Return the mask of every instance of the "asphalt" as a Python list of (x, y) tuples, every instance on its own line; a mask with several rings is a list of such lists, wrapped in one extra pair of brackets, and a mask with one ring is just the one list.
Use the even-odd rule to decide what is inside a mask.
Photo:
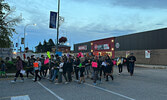
[(12, 84), (9, 82), (13, 79), (12, 78), (4, 79), (6, 78), (1, 79), (0, 82), (0, 100), (11, 100), (11, 97), (16, 96), (20, 96), (27, 95), (29, 96), (31, 100), (166, 100), (167, 96), (167, 76), (166, 78), (167, 69), (160, 69), (144, 68), (136, 67), (135, 69), (134, 76), (130, 76), (125, 67), (122, 74), (118, 76), (118, 70), (116, 67), (114, 70), (114, 80), (113, 82), (110, 78), (109, 82), (105, 82), (105, 79), (102, 79), (102, 83), (100, 85), (100, 83), (95, 86), (93, 85), (93, 81), (89, 79), (86, 79), (86, 83), (82, 84), (78, 84), (78, 83), (74, 81), (68, 84), (55, 84), (50, 82), (46, 79), (44, 79), (39, 82), (34, 82), (30, 79), (25, 79), (24, 83), (17, 82), (16, 84)]

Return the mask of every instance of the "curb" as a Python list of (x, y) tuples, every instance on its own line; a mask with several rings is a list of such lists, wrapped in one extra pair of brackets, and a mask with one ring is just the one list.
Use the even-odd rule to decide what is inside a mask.
[(167, 66), (163, 66), (157, 65), (158, 66), (154, 65), (143, 65), (137, 64), (134, 66), (139, 67), (146, 68), (159, 69), (167, 69)]

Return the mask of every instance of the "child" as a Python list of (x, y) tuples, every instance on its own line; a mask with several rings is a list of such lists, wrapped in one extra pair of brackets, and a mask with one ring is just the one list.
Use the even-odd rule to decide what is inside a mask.
[(6, 77), (7, 77), (6, 72), (6, 66), (3, 60), (1, 62), (0, 75), (1, 78), (3, 73), (5, 76)]

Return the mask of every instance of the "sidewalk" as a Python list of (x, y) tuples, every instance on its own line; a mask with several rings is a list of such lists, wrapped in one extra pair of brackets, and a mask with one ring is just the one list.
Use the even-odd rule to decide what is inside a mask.
[(151, 65), (139, 64), (135, 64), (136, 68), (137, 67), (149, 68), (158, 69), (167, 69), (167, 66), (163, 65)]

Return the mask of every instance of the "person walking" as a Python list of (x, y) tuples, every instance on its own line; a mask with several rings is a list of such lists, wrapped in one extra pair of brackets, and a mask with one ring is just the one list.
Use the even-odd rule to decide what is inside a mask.
[(122, 66), (123, 68), (123, 58), (121, 57), (120, 56), (117, 60), (117, 64), (119, 71), (119, 76), (122, 72), (123, 70)]
[(15, 83), (19, 75), (20, 75), (22, 81), (20, 82), (24, 82), (23, 73), (22, 75), (21, 70), (23, 70), (22, 58), (21, 60), (20, 56), (17, 56), (16, 67), (16, 72), (15, 76), (14, 81), (12, 81), (10, 82)]
[(92, 62), (93, 74), (93, 84), (96, 85), (97, 83), (96, 82), (98, 78), (98, 73), (100, 65), (98, 58), (99, 57), (95, 57)]
[(54, 70), (53, 75), (50, 81), (53, 82), (54, 82), (55, 78), (58, 78), (57, 75), (58, 77), (58, 73), (59, 69), (57, 68), (59, 68), (60, 60), (58, 55), (56, 55), (56, 60), (53, 67), (54, 67)]
[(136, 59), (136, 57), (132, 54), (134, 53), (131, 53), (128, 59), (129, 61), (129, 67), (130, 75), (132, 76), (134, 72), (134, 67)]
[(1, 63), (0, 72), (0, 79), (2, 76), (3, 73), (7, 79), (6, 70), (7, 68), (4, 61), (2, 59)]
[(40, 75), (42, 79), (44, 76), (44, 63), (45, 59), (44, 55), (41, 55), (40, 61), (41, 63)]
[(63, 75), (65, 80), (65, 84), (69, 83), (68, 82), (67, 77), (66, 73), (67, 75), (67, 59), (65, 55), (63, 58), (64, 62), (63, 67)]
[(27, 63), (27, 67), (26, 72), (27, 76), (26, 74), (27, 78), (29, 77), (29, 73), (34, 76), (33, 69), (33, 60), (32, 63), (30, 57), (27, 57), (28, 62)]
[(76, 58), (75, 58), (73, 63), (75, 72), (76, 80), (78, 83), (79, 81), (79, 74), (80, 66), (79, 68), (80, 60), (77, 56)]
[(86, 58), (82, 57), (80, 59), (79, 69), (80, 67), (80, 79), (79, 84), (86, 82), (85, 81), (84, 75), (85, 69), (85, 61), (84, 63), (85, 59)]
[(73, 71), (73, 65), (72, 67), (73, 62), (72, 64), (72, 59), (70, 58), (68, 58), (67, 63), (67, 70), (68, 82), (71, 82), (72, 80), (72, 75), (71, 75)]
[(34, 82), (38, 81), (37, 80), (37, 76), (38, 77), (40, 82), (41, 78), (38, 73), (39, 73), (39, 69), (41, 65), (41, 63), (39, 57), (37, 59), (33, 64), (35, 72), (35, 78)]
[(62, 77), (63, 71), (64, 61), (62, 57), (59, 65), (58, 80), (58, 83), (62, 83)]
[(105, 79), (106, 76), (105, 67), (106, 67), (106, 63), (104, 58), (105, 57), (101, 58), (100, 63), (100, 81), (103, 81), (101, 80), (102, 78), (102, 71)]
[(114, 79), (112, 73), (113, 69), (112, 71), (113, 67), (113, 63), (109, 56), (107, 56), (105, 61), (106, 63), (106, 69), (105, 67), (106, 75), (106, 81), (110, 81), (108, 80), (108, 76), (110, 76), (112, 80)]

